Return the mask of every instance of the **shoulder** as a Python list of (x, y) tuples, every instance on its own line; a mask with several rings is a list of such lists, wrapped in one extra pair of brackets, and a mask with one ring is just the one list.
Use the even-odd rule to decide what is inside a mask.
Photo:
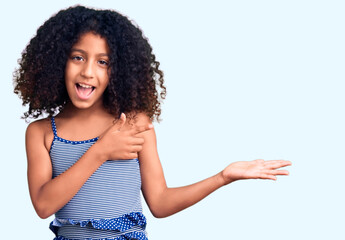
[(44, 133), (49, 128), (51, 124), (51, 120), (47, 118), (38, 120), (35, 121), (30, 123), (27, 128), (26, 133), (27, 134), (31, 135), (32, 134), (37, 134)]
[(152, 122), (148, 115), (146, 113), (140, 112), (141, 113), (137, 113), (134, 118), (134, 121), (136, 125), (140, 125), (151, 124)]
[(137, 127), (149, 124), (153, 123), (152, 122), (147, 114), (142, 112), (137, 113), (131, 112), (129, 113), (125, 113), (126, 117), (126, 122), (124, 127), (127, 129), (134, 128), (132, 127)]
[(37, 143), (43, 143), (48, 148), (47, 144), (49, 145), (50, 140), (53, 140), (54, 136), (51, 125), (51, 120), (50, 118), (47, 118), (43, 119), (37, 120), (29, 124), (26, 130), (26, 141), (34, 140)]
[(145, 113), (137, 113), (134, 119), (135, 119), (135, 126), (140, 129), (142, 128), (147, 129), (137, 134), (138, 137), (143, 137), (145, 140), (145, 142), (151, 141), (155, 142), (156, 140), (155, 132), (153, 127), (150, 129), (148, 129), (148, 126), (153, 124), (149, 116)]

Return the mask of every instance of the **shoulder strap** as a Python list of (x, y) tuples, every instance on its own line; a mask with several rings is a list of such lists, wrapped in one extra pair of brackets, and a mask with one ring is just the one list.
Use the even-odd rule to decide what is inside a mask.
[(55, 121), (54, 117), (51, 117), (51, 123), (53, 132), (55, 137), (57, 137), (57, 133)]

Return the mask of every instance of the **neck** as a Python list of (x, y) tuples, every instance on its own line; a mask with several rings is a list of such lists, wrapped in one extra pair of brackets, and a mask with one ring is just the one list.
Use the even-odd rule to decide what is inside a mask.
[(65, 106), (63, 111), (58, 115), (61, 117), (68, 118), (72, 118), (76, 120), (82, 121), (95, 119), (101, 117), (113, 117), (104, 107), (103, 105), (95, 106), (90, 107), (92, 108), (83, 109), (77, 108), (70, 102)]

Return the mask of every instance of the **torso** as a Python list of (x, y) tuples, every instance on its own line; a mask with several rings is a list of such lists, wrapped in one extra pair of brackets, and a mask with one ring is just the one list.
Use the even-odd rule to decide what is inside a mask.
[[(88, 238), (91, 236), (98, 239), (102, 237), (112, 238), (123, 236), (131, 236), (142, 239), (147, 239), (145, 231), (146, 221), (145, 217), (142, 212), (140, 193), (141, 187), (141, 181), (139, 159), (118, 160), (113, 159), (102, 164), (90, 177), (84, 184), (75, 196), (63, 207), (55, 213), (56, 218), (51, 224), (51, 229), (56, 235), (63, 236), (67, 239)], [(101, 131), (87, 131), (84, 130), (83, 139), (79, 136), (78, 139), (78, 127), (74, 128), (69, 127), (73, 124), (62, 118), (53, 118), (49, 121), (53, 139), (52, 144), (48, 145), (52, 166), (52, 177), (55, 178), (67, 170), (97, 141), (98, 137), (107, 127)], [(45, 138), (49, 141), (51, 137), (49, 133)], [(94, 127), (99, 130), (103, 125)], [(85, 223), (89, 229), (82, 227)], [(89, 129), (95, 130), (91, 126)], [(79, 124), (85, 128), (85, 125)], [(93, 122), (94, 126), (98, 125)], [(64, 127), (61, 132), (62, 125)]]

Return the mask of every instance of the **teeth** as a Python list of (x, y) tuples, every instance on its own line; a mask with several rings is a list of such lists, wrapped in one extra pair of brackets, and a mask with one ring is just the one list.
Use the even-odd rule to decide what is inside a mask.
[(83, 84), (82, 83), (78, 83), (79, 86), (86, 88), (92, 88), (92, 86)]

